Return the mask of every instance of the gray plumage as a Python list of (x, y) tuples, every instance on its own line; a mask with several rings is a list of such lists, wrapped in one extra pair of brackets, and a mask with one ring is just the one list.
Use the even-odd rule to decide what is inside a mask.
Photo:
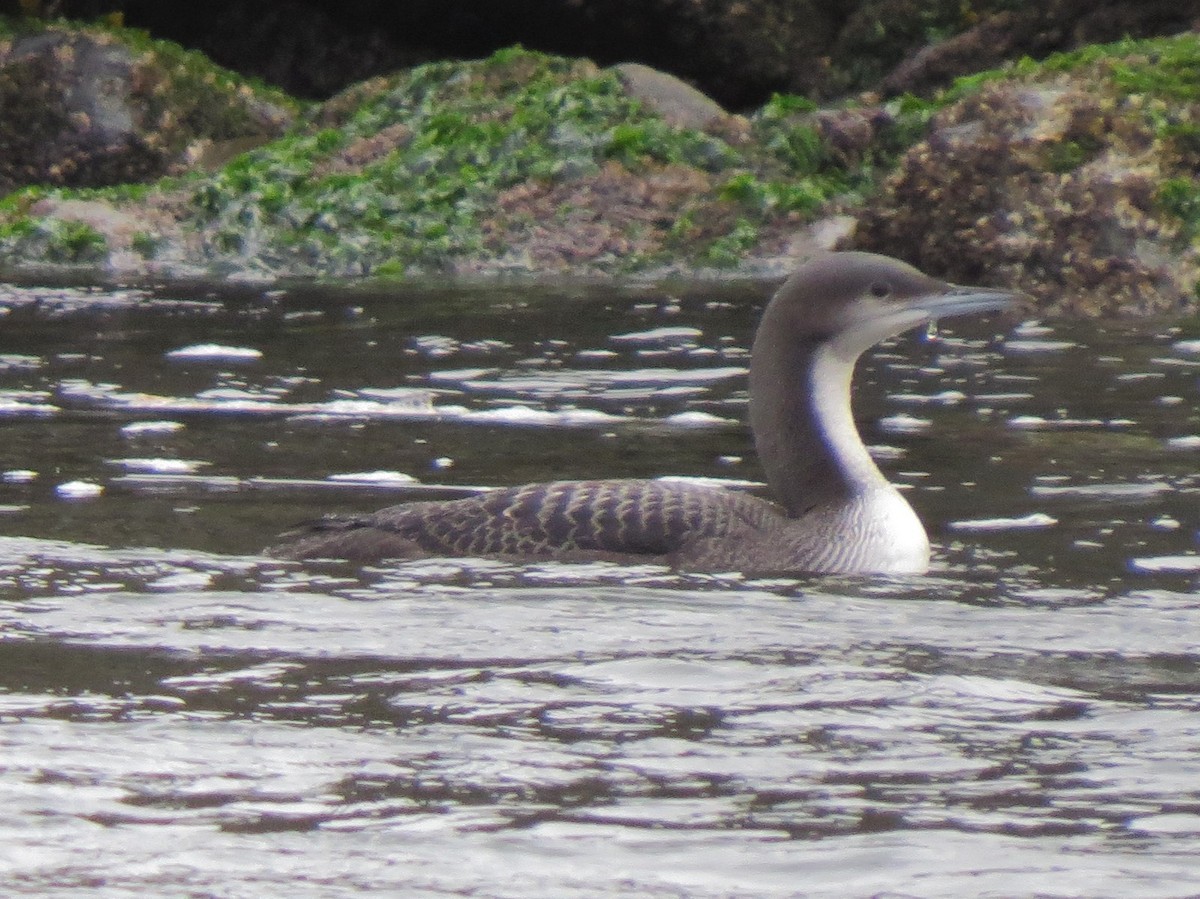
[(913, 573), (927, 568), (930, 548), (923, 528), (909, 505), (879, 471), (860, 440), (849, 409), (851, 375), (858, 356), (880, 340), (941, 316), (1001, 308), (1017, 295), (993, 289), (956, 287), (929, 277), (895, 259), (864, 253), (840, 253), (823, 256), (800, 268), (778, 291), (763, 315), (752, 350), (750, 419), (760, 459), (778, 505), (745, 493), (681, 482), (646, 480), (560, 481), (514, 487), (456, 500), (406, 503), (366, 515), (330, 516), (289, 533), (271, 553), (282, 558), (340, 558), (358, 561), (449, 556), (663, 561), (681, 568), (710, 570)]
[(323, 555), (365, 561), (387, 557), (508, 555), (515, 556), (596, 557), (623, 554), (668, 558), (703, 540), (724, 538), (738, 532), (759, 530), (781, 516), (779, 508), (752, 495), (682, 483), (633, 479), (597, 481), (561, 481), (520, 486), (449, 501), (414, 502), (390, 507), (367, 516), (327, 517), (295, 532), (295, 542), (287, 545), (289, 557)]

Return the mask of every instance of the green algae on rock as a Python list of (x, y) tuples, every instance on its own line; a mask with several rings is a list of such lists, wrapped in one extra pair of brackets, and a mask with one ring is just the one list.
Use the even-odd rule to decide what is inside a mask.
[(109, 239), (109, 267), (137, 271), (186, 266), (274, 275), (352, 276), (415, 273), (606, 273), (746, 267), (747, 259), (784, 269), (805, 218), (850, 183), (832, 159), (818, 171), (801, 171), (793, 160), (761, 145), (744, 118), (714, 114), (704, 128), (682, 127), (627, 91), (619, 72), (592, 64), (513, 48), (478, 62), (429, 64), (356, 86), (317, 109), (282, 138), (237, 157), (216, 172), (167, 181), (132, 199), (61, 191), (14, 196), (0, 205), (0, 262), (21, 263), (45, 247), (45, 221), (63, 212), (63, 203), (85, 200), (145, 218), (149, 227), (136, 234), (104, 229), (98, 206), (90, 207), (88, 224)]
[(620, 272), (673, 264), (720, 265), (723, 242), (730, 234), (755, 229), (753, 244), (784, 240), (789, 210), (742, 203), (724, 189), (729, 182), (752, 172), (785, 183), (789, 174), (745, 138), (745, 126), (732, 116), (720, 116), (705, 130), (676, 126), (627, 92), (618, 74), (590, 63), (511, 49), (476, 63), (434, 63), (351, 89), (350, 98), (335, 97), (314, 118), (313, 126), (338, 126), (298, 134), (243, 158), (197, 188), (196, 198), (217, 236), (210, 249), (217, 257), (250, 239), (291, 257), (287, 264), (338, 275), (391, 274), (412, 271)]
[(47, 263), (123, 275), (371, 276), (516, 274), (554, 277), (631, 274), (782, 274), (800, 257), (837, 241), (904, 257), (924, 268), (966, 281), (1015, 282), (1040, 299), (1044, 311), (1094, 315), (1193, 312), (1200, 261), (1200, 95), (1200, 36), (1184, 36), (1091, 48), (963, 78), (935, 100), (862, 98), (827, 110), (799, 97), (778, 96), (747, 119), (695, 98), (689, 117), (673, 114), (671, 97), (688, 95), (661, 75), (510, 48), (481, 61), (433, 63), (361, 83), (302, 115), (282, 137), (224, 161), (155, 183), (94, 189), (28, 187), (0, 200), (0, 268), (37, 267)]
[(1040, 300), (1044, 311), (1089, 315), (1194, 313), (1200, 304), (1196, 283), (1200, 280), (1200, 190), (1196, 178), (1200, 141), (1200, 35), (1186, 34), (1171, 38), (1130, 41), (1084, 49), (961, 79), (942, 99), (928, 137), (906, 153), (880, 193), (865, 206), (852, 242), (857, 247), (894, 253), (922, 267), (968, 281), (985, 278), (1024, 289)]

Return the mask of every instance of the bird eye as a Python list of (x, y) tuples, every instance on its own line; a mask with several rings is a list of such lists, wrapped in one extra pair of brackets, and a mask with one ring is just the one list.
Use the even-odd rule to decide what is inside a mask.
[(883, 298), (887, 296), (891, 293), (891, 286), (885, 282), (876, 282), (870, 285), (869, 291), (873, 297), (879, 298)]

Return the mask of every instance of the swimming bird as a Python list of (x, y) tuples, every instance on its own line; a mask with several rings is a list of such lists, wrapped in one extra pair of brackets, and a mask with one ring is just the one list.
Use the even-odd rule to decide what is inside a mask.
[(850, 383), (859, 355), (880, 341), (939, 318), (1001, 309), (1020, 296), (1012, 291), (953, 285), (926, 275), (900, 260), (862, 252), (827, 253), (803, 265), (780, 287), (764, 311), (751, 350), (749, 419), (757, 450), (774, 502), (740, 491), (683, 482), (634, 479), (546, 482), (508, 488), (456, 500), (411, 502), (369, 514), (326, 517), (285, 535), (273, 556), (297, 559), (329, 557), (369, 563), (402, 558), (484, 556), (532, 559), (605, 559), (664, 562), (684, 570), (895, 574), (924, 572), (930, 563), (930, 544), (920, 519), (899, 491), (884, 477), (864, 446), (852, 416)]

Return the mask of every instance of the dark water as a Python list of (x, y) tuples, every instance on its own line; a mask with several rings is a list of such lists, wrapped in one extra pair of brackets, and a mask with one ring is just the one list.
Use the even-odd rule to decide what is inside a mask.
[[(1167, 324), (1101, 329), (1058, 323), (953, 322), (934, 340), (910, 336), (875, 351), (861, 370), (857, 403), (865, 437), (929, 525), (936, 565), (925, 578), (747, 580), (736, 575), (682, 576), (661, 568), (426, 560), (388, 570), (282, 564), (257, 555), (275, 533), (322, 510), (371, 509), (400, 498), (553, 477), (688, 475), (754, 481), (760, 477), (744, 429), (746, 352), (765, 286), (677, 290), (434, 289), (401, 293), (235, 290), (101, 291), (0, 288), (0, 836), (4, 894), (193, 897), (391, 895), (549, 896), (1198, 896), (1200, 888), (1200, 340)], [(228, 349), (200, 359), (173, 351), (208, 343)]]

